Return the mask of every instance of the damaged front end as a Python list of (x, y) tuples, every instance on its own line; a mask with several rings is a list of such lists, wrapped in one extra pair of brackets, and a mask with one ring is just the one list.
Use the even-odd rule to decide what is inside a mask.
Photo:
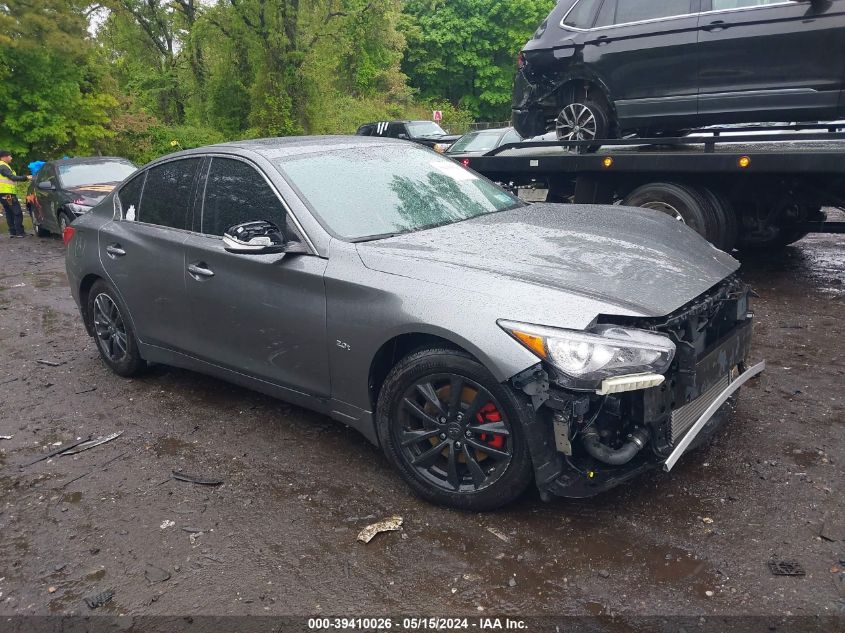
[(530, 396), (537, 415), (531, 429), (526, 429), (538, 486), (544, 498), (559, 496), (575, 498), (592, 496), (615, 486), (647, 470), (660, 467), (670, 470), (684, 452), (706, 441), (727, 417), (729, 400), (744, 382), (763, 370), (764, 362), (750, 369), (745, 365), (751, 341), (752, 315), (748, 309), (748, 288), (733, 276), (667, 317), (653, 318), (600, 317), (591, 331), (616, 336), (635, 334), (629, 346), (609, 345), (619, 358), (613, 360), (639, 370), (617, 375), (612, 370), (589, 374), (591, 380), (575, 379), (561, 371), (560, 353), (584, 356), (604, 354), (603, 367), (609, 367), (608, 352), (568, 342), (552, 363), (545, 361), (512, 379), (513, 385)]

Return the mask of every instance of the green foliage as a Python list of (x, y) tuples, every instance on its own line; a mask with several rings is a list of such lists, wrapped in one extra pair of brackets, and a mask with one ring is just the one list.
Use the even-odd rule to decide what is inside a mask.
[[(0, 68), (0, 95), (6, 107), (0, 116), (0, 144), (16, 152), (19, 165), (38, 158), (95, 153), (121, 155), (141, 163), (171, 151), (236, 138), (279, 135), (352, 133), (364, 122), (394, 119), (430, 119), (432, 110), (443, 110), (443, 125), (451, 132), (464, 132), (475, 118), (507, 119), (515, 55), (553, 5), (553, 0), (107, 0), (98, 6), (88, 0), (16, 0), (0, 4), (0, 46), (4, 46)], [(90, 36), (87, 12), (97, 6), (96, 35)]]
[(0, 100), (4, 105), (0, 115), (0, 144), (18, 154), (21, 162), (28, 157), (51, 156), (64, 152), (90, 153), (111, 134), (107, 127), (110, 112), (118, 103), (107, 90), (108, 83), (87, 34), (87, 25), (82, 5), (70, 0), (18, 0), (1, 6), (0, 13), (7, 42), (3, 50), (0, 74)]
[(516, 55), (555, 4), (554, 0), (406, 0), (404, 5), (406, 17), (402, 28), (409, 44), (402, 67), (423, 98), (444, 98), (482, 119), (495, 121), (507, 119)]

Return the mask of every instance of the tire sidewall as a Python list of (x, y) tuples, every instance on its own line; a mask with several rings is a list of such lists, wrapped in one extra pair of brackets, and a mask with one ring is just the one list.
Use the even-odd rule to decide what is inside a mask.
[[(103, 280), (99, 280), (92, 286), (88, 295), (86, 310), (86, 317), (90, 330), (93, 334), (94, 342), (102, 360), (113, 372), (123, 377), (129, 377), (135, 375), (145, 367), (145, 362), (141, 357), (131, 318), (128, 311), (119, 294), (112, 286)], [(121, 361), (115, 364), (103, 351), (94, 327), (94, 300), (101, 294), (105, 294), (114, 302), (118, 309), (126, 329), (127, 341), (127, 353)]]
[[(487, 511), (503, 506), (519, 497), (533, 480), (533, 469), (522, 421), (531, 412), (527, 405), (513, 389), (497, 382), (490, 372), (470, 356), (456, 350), (438, 349), (417, 352), (400, 361), (388, 375), (380, 392), (377, 405), (376, 423), (379, 440), (387, 459), (399, 472), (402, 477), (419, 496), (431, 502), (471, 511)], [(481, 491), (467, 493), (451, 492), (434, 487), (419, 476), (414, 467), (407, 463), (392, 433), (393, 424), (401, 424), (398, 412), (407, 389), (426, 375), (454, 373), (479, 383), (496, 398), (510, 422), (513, 446), (511, 461), (505, 472), (497, 481)]]
[(624, 199), (623, 204), (627, 206), (641, 207), (648, 202), (662, 202), (675, 208), (683, 218), (686, 225), (703, 237), (711, 241), (714, 233), (718, 236), (718, 227), (714, 226), (717, 218), (710, 218), (706, 216), (704, 206), (707, 202), (693, 191), (684, 186), (673, 183), (653, 183), (636, 189)]

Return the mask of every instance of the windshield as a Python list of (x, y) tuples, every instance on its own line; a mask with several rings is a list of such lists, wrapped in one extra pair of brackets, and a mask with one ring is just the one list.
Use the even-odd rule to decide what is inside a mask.
[(486, 131), (467, 134), (462, 137), (451, 146), (447, 153), (457, 153), (465, 151), (482, 152), (490, 151), (498, 146), (498, 142), (502, 135), (502, 131)]
[(451, 160), (426, 149), (396, 144), (380, 146), (367, 145), (279, 159), (276, 165), (291, 185), (295, 187), (317, 218), (330, 233), (349, 241), (360, 241), (430, 228), (524, 205), (517, 198)]
[(413, 137), (443, 136), (447, 134), (438, 124), (428, 121), (419, 121), (417, 122), (411, 122), (407, 123), (408, 130)]
[(120, 182), (137, 170), (133, 164), (124, 161), (104, 160), (83, 163), (65, 164), (58, 163), (57, 167), (63, 187), (70, 188), (103, 183)]

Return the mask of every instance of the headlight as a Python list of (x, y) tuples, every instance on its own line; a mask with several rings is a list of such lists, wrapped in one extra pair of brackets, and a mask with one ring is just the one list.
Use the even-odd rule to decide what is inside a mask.
[(87, 205), (76, 203), (70, 203), (65, 205), (70, 211), (76, 215), (81, 215), (90, 211), (92, 207)]
[[(624, 376), (632, 376), (631, 380), (624, 382), (631, 388), (643, 388), (661, 383), (663, 378), (646, 380), (644, 374), (663, 374), (669, 367), (674, 357), (676, 346), (668, 337), (643, 330), (607, 325), (596, 326), (589, 332), (577, 331), (531, 325), (501, 320), (498, 324), (520, 343), (560, 372), (557, 382), (567, 387), (578, 390), (599, 390), (608, 394), (612, 386), (603, 384), (608, 379)], [(620, 388), (617, 380), (614, 391), (630, 390)]]

